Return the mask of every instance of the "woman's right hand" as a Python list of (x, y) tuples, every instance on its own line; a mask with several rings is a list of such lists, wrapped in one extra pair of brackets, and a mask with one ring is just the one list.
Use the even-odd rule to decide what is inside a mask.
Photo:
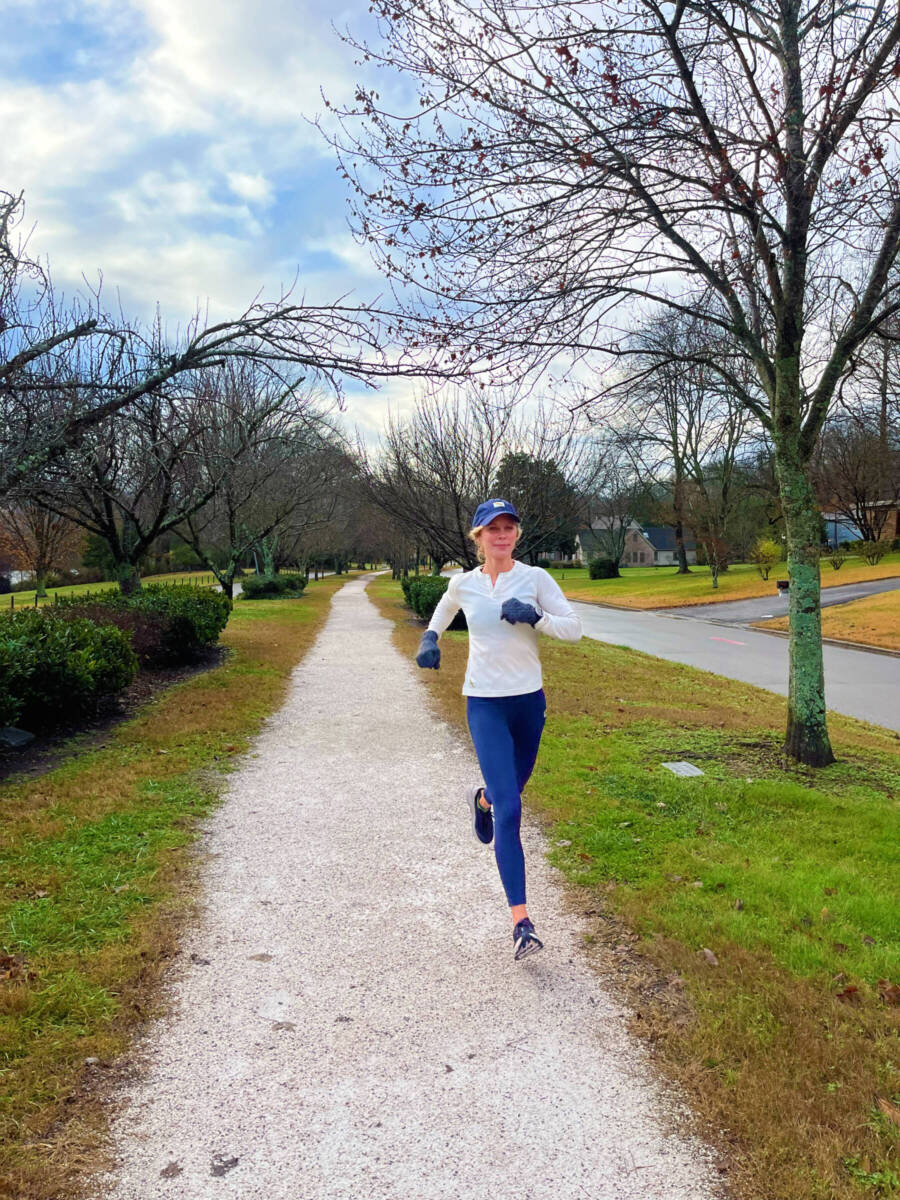
[(441, 653), (437, 644), (438, 638), (438, 633), (432, 630), (426, 630), (422, 637), (416, 656), (417, 665), (421, 668), (428, 669), (439, 669)]

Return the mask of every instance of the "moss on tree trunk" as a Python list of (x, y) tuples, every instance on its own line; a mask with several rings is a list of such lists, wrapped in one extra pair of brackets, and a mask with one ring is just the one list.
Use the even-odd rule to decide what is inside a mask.
[(790, 437), (776, 437), (776, 468), (786, 527), (789, 583), (789, 681), (788, 714), (785, 749), (790, 756), (807, 765), (824, 766), (835, 761), (827, 729), (823, 656), (821, 635), (820, 556), (820, 521), (818, 507), (805, 464)]

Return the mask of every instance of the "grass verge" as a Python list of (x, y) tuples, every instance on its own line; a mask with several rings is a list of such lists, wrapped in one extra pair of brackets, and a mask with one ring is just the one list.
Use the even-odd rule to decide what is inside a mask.
[(79, 1169), (95, 1164), (105, 1125), (100, 1082), (128, 1045), (136, 1026), (155, 1012), (157, 983), (177, 947), (180, 924), (190, 912), (195, 868), (189, 851), (199, 820), (215, 806), (225, 772), (283, 697), (290, 672), (311, 645), (326, 616), (331, 596), (347, 579), (343, 576), (310, 584), (301, 599), (238, 603), (221, 640), (232, 650), (223, 666), (170, 689), (132, 720), (111, 730), (100, 748), (74, 754), (59, 767), (35, 780), (13, 779), (0, 792), (0, 1195), (23, 1200), (44, 1200), (74, 1193)]
[[(830, 606), (822, 610), (822, 629), (825, 637), (893, 650), (900, 651), (900, 588), (896, 591), (883, 593), (842, 604)], [(756, 623), (758, 628), (767, 629), (788, 630), (787, 618), (777, 618), (770, 621)]]
[[(632, 998), (634, 1031), (647, 1039), (664, 1071), (683, 1088), (703, 1134), (727, 1151), (732, 1188), (743, 1200), (853, 1200), (900, 1195), (900, 735), (836, 715), (830, 721), (839, 763), (818, 773), (786, 762), (781, 753), (786, 701), (759, 689), (587, 639), (575, 646), (542, 641), (550, 715), (527, 803), (545, 824), (552, 857), (593, 919), (590, 953), (615, 973)], [(441, 715), (462, 726), (465, 712), (459, 695), (465, 662), (466, 634), (443, 636), (442, 670), (422, 674)], [(395, 640), (404, 653), (413, 654), (422, 629), (403, 606), (398, 585), (379, 579), (368, 590), (385, 615), (395, 620)], [(702, 778), (678, 779), (660, 764), (686, 758), (705, 770)]]
[[(692, 567), (690, 575), (678, 576), (674, 567), (626, 567), (619, 579), (590, 581), (586, 568), (551, 572), (570, 599), (598, 602), (629, 608), (645, 609), (713, 603), (776, 595), (776, 578), (786, 577), (786, 564), (780, 564), (773, 569), (767, 582), (753, 564), (735, 564), (719, 577), (719, 587), (713, 591), (709, 567)], [(891, 553), (875, 566), (870, 566), (860, 558), (850, 558), (837, 573), (823, 562), (822, 567), (822, 586), (827, 587), (900, 576), (900, 553)]]
[[(79, 595), (84, 597), (110, 590), (118, 589), (118, 583), (114, 581), (101, 581), (88, 584), (73, 584), (49, 589), (47, 596), (37, 600), (38, 607), (48, 604), (52, 604), (55, 596), (64, 597)], [(212, 585), (215, 581), (209, 570), (197, 570), (156, 575), (142, 577), (141, 584), (163, 584), (171, 586), (195, 583)], [(25, 607), (35, 606), (36, 593), (34, 589), (0, 596), (0, 607), (15, 611)]]

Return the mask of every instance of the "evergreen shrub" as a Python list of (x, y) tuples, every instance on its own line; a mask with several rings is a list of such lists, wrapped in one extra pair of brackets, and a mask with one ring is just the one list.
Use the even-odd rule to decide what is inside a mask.
[[(172, 664), (192, 661), (203, 647), (214, 644), (227, 623), (231, 608), (230, 601), (223, 593), (195, 586), (179, 586), (149, 585), (127, 596), (115, 591), (104, 592), (90, 600), (90, 619), (106, 621), (134, 634), (138, 643), (136, 649), (145, 666)], [(71, 608), (82, 608), (76, 597), (60, 599), (56, 608), (61, 611)]]
[(593, 580), (600, 579), (616, 578), (620, 575), (618, 564), (614, 559), (598, 557), (590, 560), (588, 564), (589, 578)]
[(20, 725), (32, 732), (43, 732), (94, 711), (99, 699), (118, 693), (133, 680), (139, 666), (127, 634), (109, 625), (98, 625), (84, 618), (73, 617), (49, 606), (10, 613), (0, 618), (0, 723)]
[[(427, 622), (430, 620), (438, 603), (449, 585), (448, 577), (421, 576), (411, 577), (400, 581), (408, 605), (420, 618)], [(449, 628), (453, 630), (467, 629), (462, 610), (455, 617)]]
[(241, 580), (242, 594), (248, 600), (279, 598), (292, 598), (300, 596), (306, 585), (306, 578), (302, 575), (284, 575), (280, 574), (271, 577), (256, 575), (246, 576)]

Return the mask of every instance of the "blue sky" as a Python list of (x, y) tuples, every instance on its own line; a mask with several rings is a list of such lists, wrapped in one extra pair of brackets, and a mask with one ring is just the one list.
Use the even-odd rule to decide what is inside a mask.
[[(158, 302), (171, 322), (185, 321), (199, 301), (217, 318), (239, 312), (259, 290), (272, 297), (300, 271), (300, 287), (310, 300), (324, 303), (348, 291), (364, 301), (384, 288), (363, 250), (353, 243), (346, 222), (346, 194), (330, 150), (308, 120), (324, 111), (319, 88), (334, 102), (350, 96), (359, 74), (353, 51), (334, 34), (330, 23), (363, 32), (368, 19), (366, 0), (343, 8), (325, 0), (153, 0), (7, 1), (0, 66), (5, 81), (0, 100), (2, 188), (25, 192), (31, 251), (48, 259), (56, 285), (71, 293), (101, 271), (108, 300), (120, 293), (125, 311), (148, 314)], [(371, 428), (379, 422), (388, 400), (406, 408), (412, 385), (398, 381), (376, 398), (357, 396), (347, 416)]]

